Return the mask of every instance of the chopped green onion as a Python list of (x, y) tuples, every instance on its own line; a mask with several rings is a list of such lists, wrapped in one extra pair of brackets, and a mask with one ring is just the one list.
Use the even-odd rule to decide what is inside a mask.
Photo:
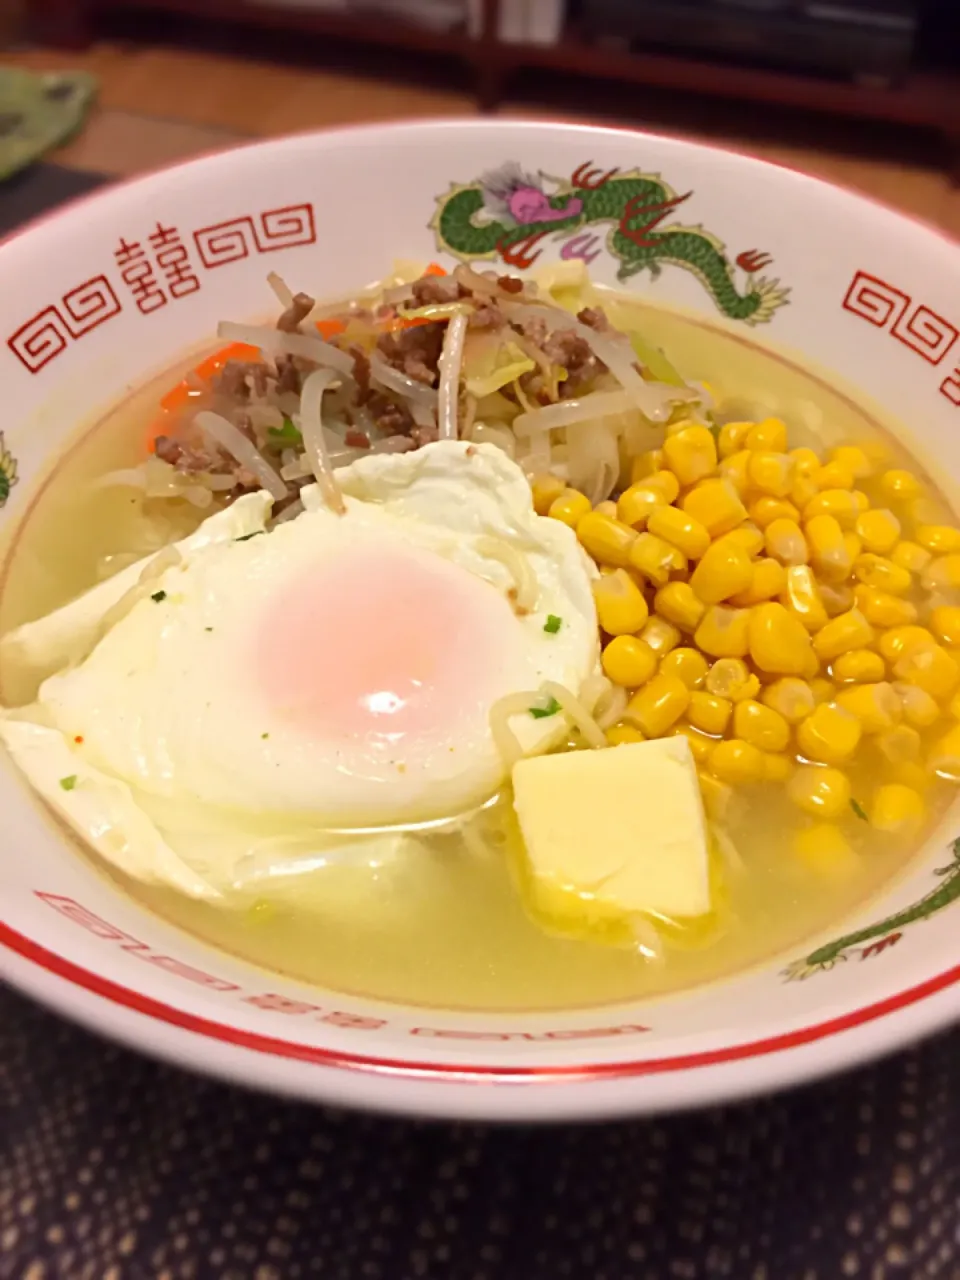
[(532, 717), (537, 719), (550, 717), (556, 714), (560, 711), (560, 703), (551, 696), (544, 707), (530, 707), (529, 711)]
[(151, 595), (151, 599), (155, 602), (161, 602), (167, 598), (167, 593), (163, 590), (159, 590)]
[(60, 788), (66, 791), (72, 791), (76, 786), (78, 779), (77, 774), (62, 777), (59, 781)]
[(562, 620), (558, 615), (548, 614), (547, 619), (542, 630), (550, 634), (556, 634), (560, 629), (562, 624)]
[(285, 415), (283, 419), (283, 424), (281, 428), (269, 428), (267, 433), (269, 438), (279, 443), (293, 445), (302, 445), (303, 441), (302, 433), (297, 428), (290, 417)]
[(860, 804), (855, 798), (850, 798), (850, 806), (857, 817), (864, 821), (868, 821), (868, 815)]
[(244, 542), (256, 536), (260, 536), (266, 532), (265, 530), (258, 530), (247, 534), (239, 536), (233, 540), (237, 542)]

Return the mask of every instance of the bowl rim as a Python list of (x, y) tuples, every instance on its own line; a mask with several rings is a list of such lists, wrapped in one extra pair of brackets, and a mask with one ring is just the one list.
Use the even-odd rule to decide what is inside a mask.
[[(0, 919), (0, 976), (49, 1007), (91, 1029), (185, 1069), (204, 1071), (232, 1082), (317, 1101), (337, 1102), (376, 1110), (437, 1117), (527, 1121), (598, 1118), (708, 1105), (797, 1084), (872, 1060), (960, 1019), (960, 964), (872, 1003), (790, 1032), (707, 1051), (597, 1064), (532, 1067), (454, 1065), (340, 1052), (255, 1033), (185, 1012), (99, 975), (43, 947)], [(543, 118), (428, 117), (387, 123), (371, 123), (250, 140), (106, 183), (24, 223), (0, 239), (0, 258), (41, 228), (169, 174), (313, 139), (337, 141), (373, 134), (388, 141), (390, 134), (422, 131), (511, 133), (539, 129), (577, 135), (625, 134), (690, 151), (724, 155), (790, 173), (804, 184), (841, 192), (858, 203), (907, 222), (960, 250), (960, 238), (934, 223), (855, 190), (784, 163), (756, 156), (737, 148), (628, 126), (586, 124)]]

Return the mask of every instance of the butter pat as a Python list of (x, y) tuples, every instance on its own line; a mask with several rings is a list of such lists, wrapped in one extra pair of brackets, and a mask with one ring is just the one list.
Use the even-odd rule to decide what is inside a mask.
[(526, 848), (534, 903), (551, 916), (583, 914), (585, 923), (643, 913), (684, 920), (711, 912), (707, 828), (694, 759), (686, 738), (678, 736), (593, 751), (585, 750), (521, 760), (513, 770), (514, 802)]

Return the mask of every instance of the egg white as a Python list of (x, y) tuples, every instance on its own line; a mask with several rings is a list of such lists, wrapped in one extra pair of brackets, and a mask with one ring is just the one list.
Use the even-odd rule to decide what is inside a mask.
[[(104, 615), (142, 574), (146, 561), (50, 615), (4, 638), (4, 647), (43, 666), (64, 665), (41, 685), (35, 705), (3, 714), (0, 735), (21, 769), (55, 809), (101, 853), (133, 876), (171, 884), (196, 897), (215, 897), (254, 877), (258, 883), (316, 864), (336, 848), (336, 829), (422, 823), (457, 815), (485, 802), (503, 782), (505, 769), (490, 732), (489, 707), (501, 697), (555, 681), (575, 691), (598, 669), (598, 635), (591, 586), (594, 571), (567, 527), (534, 514), (528, 484), (518, 467), (494, 447), (443, 441), (407, 455), (370, 455), (337, 473), (348, 511), (341, 517), (327, 509), (314, 486), (303, 492), (304, 514), (265, 532), (270, 499), (256, 493), (204, 522), (198, 533), (178, 544), (181, 560), (160, 572), (124, 615), (104, 628)], [(318, 566), (347, 566), (379, 551), (397, 562), (430, 572), (475, 606), (484, 648), (461, 662), (463, 690), (452, 719), (440, 717), (394, 751), (377, 735), (339, 735), (292, 720), (266, 696), (249, 668), (254, 639), (284, 626), (270, 606)], [(536, 581), (536, 600), (528, 612), (516, 610), (510, 564), (518, 555)], [(557, 731), (549, 721), (522, 715), (513, 722), (526, 747)], [(557, 633), (544, 630), (549, 614), (563, 620)], [(390, 617), (383, 617), (384, 643), (389, 643)]]

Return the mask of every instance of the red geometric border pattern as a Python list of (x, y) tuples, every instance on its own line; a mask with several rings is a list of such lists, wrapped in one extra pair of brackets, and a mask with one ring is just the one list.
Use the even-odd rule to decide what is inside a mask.
[(591, 1063), (558, 1067), (528, 1068), (441, 1064), (418, 1061), (400, 1061), (334, 1051), (253, 1033), (178, 1010), (91, 972), (50, 951), (0, 921), (0, 944), (54, 975), (115, 1004), (155, 1020), (219, 1042), (289, 1060), (322, 1066), (386, 1075), (478, 1083), (491, 1082), (542, 1083), (639, 1077), (719, 1065), (760, 1057), (808, 1045), (888, 1016), (960, 983), (960, 965), (905, 991), (850, 1013), (785, 1034), (710, 1051), (623, 1063)]
[(863, 271), (857, 271), (842, 304), (843, 308), (878, 327), (885, 327), (892, 321), (899, 322), (912, 300), (908, 295), (877, 277)]
[(306, 203), (265, 211), (255, 216), (245, 215), (193, 231), (193, 237), (203, 265), (210, 269), (238, 261), (250, 256), (251, 252), (267, 253), (295, 246), (316, 243), (316, 233), (313, 204)]
[(65, 349), (71, 340), (80, 338), (120, 312), (121, 305), (106, 275), (98, 275), (73, 288), (62, 297), (60, 305), (48, 305), (19, 328), (7, 341), (7, 345), (31, 374), (36, 374)]
[(901, 316), (891, 330), (893, 336), (933, 365), (940, 363), (960, 335), (959, 329), (921, 303), (907, 318)]
[(939, 388), (941, 392), (955, 407), (960, 407), (960, 367), (958, 367), (944, 381)]

